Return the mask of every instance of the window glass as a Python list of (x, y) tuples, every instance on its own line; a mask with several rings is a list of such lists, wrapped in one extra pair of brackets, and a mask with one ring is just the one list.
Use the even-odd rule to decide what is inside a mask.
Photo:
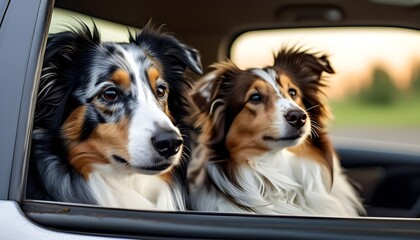
[[(325, 53), (329, 56), (329, 60), (336, 73), (328, 77), (329, 87), (326, 91), (335, 119), (331, 123), (332, 135), (335, 141), (350, 139), (359, 139), (384, 142), (396, 142), (415, 146), (420, 143), (420, 64), (420, 35), (417, 31), (391, 28), (335, 28), (333, 29), (307, 29), (254, 31), (245, 33), (238, 37), (233, 43), (230, 54), (232, 61), (242, 68), (255, 67), (263, 67), (272, 64), (274, 53), (287, 46), (305, 49), (312, 53)], [(76, 26), (75, 22), (80, 20), (91, 26), (93, 20), (101, 33), (101, 41), (111, 41), (124, 42), (128, 41), (127, 31), (135, 32), (136, 28), (110, 22), (66, 10), (55, 8), (53, 14), (49, 33), (55, 33), (65, 30), (70, 26)]]
[(395, 142), (407, 144), (414, 146), (420, 144), (420, 33), (414, 30), (393, 28), (385, 28), (349, 27), (347, 28), (329, 28), (264, 30), (247, 32), (239, 36), (233, 43), (230, 54), (232, 60), (242, 68), (253, 67), (260, 67), (272, 64), (274, 53), (284, 46), (299, 47), (313, 53), (320, 52), (328, 54), (330, 62), (336, 73), (328, 77), (329, 87), (326, 92), (335, 117), (331, 127), (332, 134), (336, 141), (351, 138), (384, 142)]
[(128, 42), (128, 36), (127, 31), (129, 30), (134, 33), (136, 28), (127, 26), (104, 20), (96, 18), (90, 16), (75, 12), (58, 8), (55, 8), (53, 12), (50, 26), (49, 33), (55, 33), (67, 30), (69, 26), (77, 26), (76, 22), (80, 20), (87, 24), (88, 26), (92, 26), (92, 21), (94, 21), (100, 32), (102, 41), (107, 41)]

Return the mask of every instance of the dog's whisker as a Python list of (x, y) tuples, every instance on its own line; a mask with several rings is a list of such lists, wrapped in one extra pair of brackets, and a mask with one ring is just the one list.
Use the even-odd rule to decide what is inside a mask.
[[(185, 145), (183, 145), (183, 149), (190, 153), (191, 153), (191, 149), (189, 148)], [(183, 153), (184, 153), (184, 152), (183, 151)]]
[(186, 139), (195, 140), (193, 138), (187, 135), (183, 134), (181, 134), (181, 137)]
[(309, 110), (313, 109), (317, 107), (320, 107), (319, 103), (318, 105), (315, 105), (306, 109), (306, 111), (311, 111)]
[(321, 127), (317, 126), (314, 125), (313, 128), (314, 129), (320, 132), (324, 132), (324, 131)]
[(310, 135), (313, 135), (317, 138), (319, 138), (319, 136), (318, 132), (314, 129), (311, 128), (311, 132), (312, 134)]
[(183, 155), (180, 160), (182, 161), (180, 162), (184, 162), (187, 163), (191, 161), (191, 159), (187, 156), (185, 156)]
[(316, 130), (321, 131), (323, 130), (319, 127), (315, 125), (314, 125), (310, 128), (313, 130)]

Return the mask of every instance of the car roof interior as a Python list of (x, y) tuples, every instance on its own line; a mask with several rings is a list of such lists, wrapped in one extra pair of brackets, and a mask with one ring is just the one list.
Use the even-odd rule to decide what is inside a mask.
[(166, 30), (174, 34), (179, 38), (199, 50), (202, 56), (203, 66), (207, 66), (218, 60), (228, 57), (228, 48), (233, 38), (242, 32), (253, 29), (287, 28), (296, 27), (345, 26), (399, 26), (409, 28), (420, 28), (420, 0), (357, 0), (347, 1), (325, 0), (316, 2), (308, 0), (256, 0), (233, 1), (220, 0), (204, 1), (184, 0), (180, 1), (162, 0), (147, 1), (121, 0), (117, 3), (112, 0), (75, 0), (71, 1), (57, 0), (54, 6), (121, 24), (140, 28), (151, 19), (155, 25), (166, 24)]

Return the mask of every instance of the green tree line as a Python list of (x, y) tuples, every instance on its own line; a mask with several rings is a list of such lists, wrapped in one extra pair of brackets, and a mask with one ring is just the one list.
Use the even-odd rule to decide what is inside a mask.
[(376, 67), (372, 75), (371, 85), (357, 93), (354, 97), (360, 102), (373, 105), (390, 105), (395, 103), (401, 101), (416, 99), (420, 99), (420, 67), (414, 72), (410, 87), (408, 89), (402, 90), (396, 87), (389, 74), (382, 68)]

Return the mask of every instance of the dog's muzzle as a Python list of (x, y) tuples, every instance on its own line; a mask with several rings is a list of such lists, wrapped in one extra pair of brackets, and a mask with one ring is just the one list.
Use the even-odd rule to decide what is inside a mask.
[(307, 115), (304, 111), (300, 110), (289, 110), (284, 116), (287, 122), (293, 127), (297, 129), (299, 129), (306, 124)]
[(180, 148), (183, 143), (183, 139), (182, 138), (179, 134), (174, 131), (170, 130), (162, 130), (152, 136), (151, 140), (153, 146), (160, 156), (167, 158), (174, 155), (179, 152)]

